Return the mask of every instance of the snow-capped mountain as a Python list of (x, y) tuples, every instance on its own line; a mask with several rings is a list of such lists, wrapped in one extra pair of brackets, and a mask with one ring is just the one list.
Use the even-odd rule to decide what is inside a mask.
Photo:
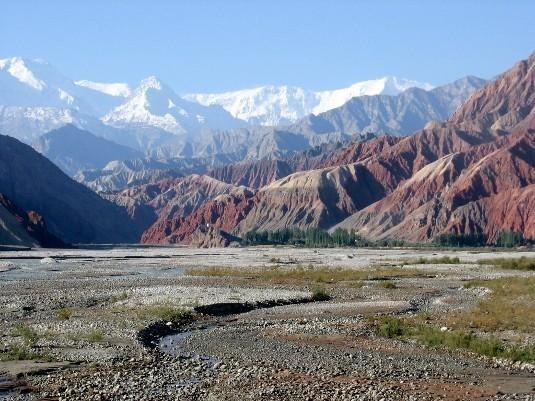
[[(17, 57), (0, 60), (0, 129), (2, 133), (10, 135), (31, 144), (42, 134), (69, 124), (88, 130), (95, 134), (141, 149), (152, 144), (170, 136), (180, 134), (194, 134), (204, 127), (226, 129), (248, 125), (234, 118), (220, 106), (205, 106), (182, 99), (167, 86), (154, 77), (145, 79), (136, 90), (132, 90), (127, 83), (105, 83), (86, 80), (73, 80), (65, 76), (45, 60), (31, 60)], [(147, 140), (147, 129), (152, 130)], [(139, 137), (143, 129), (143, 138)]]
[(105, 83), (97, 82), (86, 80), (79, 80), (74, 83), (79, 86), (103, 93), (110, 96), (127, 98), (131, 94), (131, 90), (128, 84), (124, 83)]
[(204, 105), (220, 105), (235, 117), (246, 121), (251, 124), (268, 125), (274, 126), (291, 123), (309, 114), (318, 114), (339, 107), (354, 97), (380, 95), (397, 95), (409, 88), (416, 87), (428, 90), (434, 88), (431, 84), (393, 77), (385, 77), (380, 79), (358, 82), (348, 87), (334, 90), (314, 91), (292, 86), (267, 86), (230, 92), (212, 94), (208, 93), (202, 94), (190, 94), (183, 96), (189, 100), (196, 101)]
[(143, 80), (127, 100), (103, 117), (102, 121), (106, 124), (119, 128), (127, 127), (131, 125), (144, 126), (161, 129), (176, 135), (180, 135), (196, 133), (202, 128), (234, 128), (246, 125), (246, 123), (232, 117), (229, 113), (219, 106), (205, 106), (185, 100), (177, 95), (170, 87), (161, 82), (158, 78), (152, 76)]
[[(376, 80), (359, 82), (346, 88), (328, 91), (312, 91), (297, 87), (283, 86), (269, 86), (220, 94), (205, 94), (189, 95), (187, 99), (176, 94), (173, 89), (153, 76), (143, 80), (135, 89), (124, 83), (107, 83), (96, 81), (69, 79), (46, 61), (11, 58), (0, 60), (0, 134), (10, 135), (38, 148), (41, 135), (70, 124), (99, 138), (85, 138), (100, 145), (108, 143), (103, 138), (154, 158), (205, 158), (226, 163), (246, 159), (280, 157), (324, 143), (344, 141), (361, 132), (374, 131), (386, 131), (396, 135), (409, 133), (431, 120), (443, 119), (480, 84), (476, 81), (462, 82), (448, 89), (441, 87), (428, 93), (429, 84), (389, 77)], [(73, 170), (85, 160), (73, 160), (67, 148), (56, 146), (63, 153), (56, 158)], [(96, 147), (85, 146), (91, 154), (83, 155), (100, 161)], [(71, 138), (54, 135), (58, 143)]]
[[(49, 63), (39, 59), (31, 60), (18, 57), (0, 59), (0, 128), (1, 132), (18, 138), (30, 144), (44, 133), (68, 124), (74, 124), (80, 127), (96, 127), (101, 125), (99, 118), (113, 108), (119, 105), (124, 100), (125, 84), (103, 84), (86, 81), (78, 83), (67, 77)], [(110, 93), (113, 89), (117, 93)]]
[(73, 82), (61, 74), (48, 63), (42, 60), (31, 60), (16, 57), (8, 59), (0, 59), (0, 104), (8, 106), (27, 107), (66, 107), (78, 110), (90, 108), (86, 102), (78, 98), (77, 87)]

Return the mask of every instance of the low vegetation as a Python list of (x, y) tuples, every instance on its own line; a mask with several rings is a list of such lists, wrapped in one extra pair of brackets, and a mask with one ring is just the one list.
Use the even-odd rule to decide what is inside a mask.
[(83, 331), (75, 333), (71, 333), (67, 335), (67, 338), (74, 341), (85, 341), (93, 343), (96, 343), (104, 341), (104, 332), (99, 329), (91, 329), (87, 331)]
[(316, 286), (312, 289), (311, 296), (312, 300), (317, 301), (325, 301), (330, 299), (331, 298), (326, 289), (324, 286)]
[(39, 334), (34, 329), (29, 326), (24, 324), (19, 324), (21, 325), (16, 326), (12, 333), (16, 337), (21, 337), (27, 347), (32, 347), (36, 345), (39, 338)]
[(436, 326), (423, 324), (409, 321), (394, 317), (386, 317), (376, 322), (376, 334), (384, 337), (393, 338), (411, 338), (429, 347), (439, 347), (459, 350), (464, 350), (491, 357), (504, 358), (516, 361), (530, 362), (535, 361), (535, 346), (516, 344), (509, 344), (493, 336), (478, 336), (473, 331), (465, 330), (445, 330)]
[(378, 286), (385, 289), (394, 289), (398, 288), (396, 284), (393, 282), (389, 280), (387, 280), (379, 282)]
[(525, 333), (535, 333), (535, 278), (512, 277), (492, 280), (475, 280), (464, 285), (469, 288), (484, 287), (490, 289), (490, 294), (483, 299), (473, 308), (467, 311), (460, 311), (449, 315), (446, 321), (448, 325), (457, 328), (476, 329), (487, 332), (495, 332), (501, 330), (512, 330)]
[(135, 309), (135, 313), (138, 318), (145, 320), (162, 320), (169, 321), (173, 322), (178, 321), (189, 314), (191, 312), (189, 310), (183, 307), (177, 306), (170, 303), (159, 304), (145, 305)]
[(54, 360), (49, 355), (41, 353), (36, 352), (32, 350), (27, 346), (11, 345), (0, 351), (0, 362), (11, 361), (33, 360), (48, 361)]
[(535, 257), (526, 257), (524, 256), (519, 258), (505, 258), (483, 259), (477, 262), (481, 265), (490, 265), (504, 269), (517, 270), (535, 271)]
[(62, 308), (58, 310), (56, 314), (57, 319), (62, 321), (69, 320), (72, 316), (73, 313), (71, 309), (69, 308)]
[(273, 267), (250, 269), (245, 268), (215, 267), (199, 269), (190, 269), (186, 273), (193, 276), (230, 277), (242, 278), (281, 284), (288, 283), (327, 283), (332, 284), (344, 282), (352, 282), (364, 280), (382, 280), (391, 278), (414, 277), (422, 277), (428, 274), (416, 269), (396, 267), (378, 268), (363, 270), (346, 268), (310, 267)]
[(433, 258), (429, 258), (421, 257), (415, 260), (410, 262), (412, 264), (457, 264), (461, 263), (459, 258), (457, 257), (452, 257), (445, 255), (445, 256)]
[(452, 312), (445, 316), (434, 317), (421, 315), (409, 318), (385, 317), (374, 321), (375, 330), (377, 335), (390, 338), (411, 338), (426, 346), (465, 350), (491, 357), (505, 358), (516, 361), (535, 362), (535, 345), (522, 344), (499, 339), (498, 335), (503, 332), (516, 332), (518, 340), (523, 335), (535, 333), (535, 278), (510, 277), (491, 280), (474, 280), (467, 283), (464, 287), (477, 289), (486, 288), (491, 291), (477, 304), (472, 309)]

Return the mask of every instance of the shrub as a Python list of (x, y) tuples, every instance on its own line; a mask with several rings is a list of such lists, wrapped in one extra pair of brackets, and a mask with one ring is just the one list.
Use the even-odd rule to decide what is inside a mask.
[(57, 311), (56, 316), (58, 319), (59, 320), (63, 321), (68, 320), (72, 317), (72, 310), (68, 308), (62, 308)]
[(330, 299), (331, 298), (324, 287), (322, 286), (317, 286), (312, 289), (312, 294), (311, 296), (312, 300), (317, 301), (325, 301)]
[(385, 317), (380, 320), (378, 325), (376, 328), (376, 334), (383, 337), (392, 338), (403, 336), (408, 334), (409, 328), (401, 319), (393, 317)]
[(31, 347), (35, 346), (39, 338), (39, 336), (37, 332), (29, 326), (23, 324), (19, 324), (21, 325), (16, 326), (13, 334), (16, 336), (21, 337), (23, 338), (26, 345), (30, 347)]

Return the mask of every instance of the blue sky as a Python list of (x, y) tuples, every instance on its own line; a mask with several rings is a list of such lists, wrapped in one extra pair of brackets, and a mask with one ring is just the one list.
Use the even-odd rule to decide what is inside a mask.
[(0, 3), (0, 58), (14, 56), (46, 59), (72, 78), (106, 81), (124, 81), (134, 84), (148, 75), (156, 75), (180, 92), (229, 90), (265, 84), (286, 84), (303, 86), (312, 89), (328, 89), (345, 86), (356, 81), (391, 75), (442, 84), (469, 74), (490, 78), (535, 51), (535, 0), (518, 0), (370, 1), (345, 0), (315, 1), (286, 0), (138, 1), (134, 0), (48, 1), (7, 0)]

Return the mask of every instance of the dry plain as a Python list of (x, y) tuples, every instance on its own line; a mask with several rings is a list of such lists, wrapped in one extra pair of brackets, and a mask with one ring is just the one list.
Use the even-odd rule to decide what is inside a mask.
[(534, 251), (406, 249), (255, 247), (246, 248), (202, 249), (182, 247), (106, 247), (86, 249), (0, 252), (0, 400), (465, 400), (535, 400), (535, 272), (521, 266), (498, 266), (481, 261), (498, 258), (535, 258)]

